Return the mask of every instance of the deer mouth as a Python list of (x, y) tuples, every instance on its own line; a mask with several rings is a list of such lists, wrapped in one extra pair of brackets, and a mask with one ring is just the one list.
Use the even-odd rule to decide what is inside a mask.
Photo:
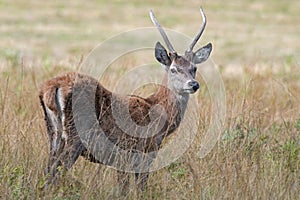
[(187, 88), (189, 89), (184, 89), (184, 93), (193, 94), (199, 89), (197, 88), (198, 89), (192, 88)]
[(195, 81), (191, 81), (193, 82), (188, 82), (188, 83), (184, 89), (184, 92), (190, 94), (192, 94), (196, 92), (200, 87), (199, 83)]

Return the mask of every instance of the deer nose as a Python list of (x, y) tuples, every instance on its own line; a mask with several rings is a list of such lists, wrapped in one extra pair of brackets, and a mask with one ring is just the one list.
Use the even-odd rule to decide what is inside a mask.
[(198, 82), (196, 81), (191, 81), (187, 84), (191, 87), (193, 87), (191, 88), (195, 91), (199, 89), (199, 87), (200, 87)]

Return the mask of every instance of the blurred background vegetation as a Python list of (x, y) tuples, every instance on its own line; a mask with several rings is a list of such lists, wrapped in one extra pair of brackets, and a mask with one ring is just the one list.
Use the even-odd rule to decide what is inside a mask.
[[(30, 0), (0, 0), (0, 163), (0, 199), (33, 199), (37, 198), (56, 199), (105, 199), (120, 198), (116, 192), (115, 172), (103, 166), (91, 164), (81, 159), (67, 175), (62, 185), (51, 189), (46, 194), (38, 188), (44, 183), (43, 171), (48, 153), (46, 130), (38, 100), (38, 89), (40, 82), (62, 72), (76, 70), (82, 59), (98, 44), (116, 34), (137, 28), (153, 26), (148, 15), (149, 9), (153, 9), (163, 26), (185, 34), (191, 37), (199, 30), (201, 19), (198, 9), (202, 4), (208, 19), (207, 27), (200, 43), (213, 42), (214, 49), (211, 57), (222, 75), (226, 90), (227, 100), (227, 119), (222, 136), (212, 152), (203, 159), (199, 159), (196, 154), (202, 136), (209, 125), (211, 113), (211, 101), (205, 85), (198, 93), (200, 118), (199, 137), (185, 155), (173, 164), (151, 175), (147, 191), (142, 195), (144, 199), (295, 199), (300, 197), (300, 41), (299, 13), (300, 5), (299, 0), (254, 0), (202, 1), (190, 0), (184, 1), (132, 0), (128, 1), (114, 0), (109, 1), (99, 0), (48, 1)], [(134, 192), (130, 192), (125, 198), (130, 199), (138, 199)]]

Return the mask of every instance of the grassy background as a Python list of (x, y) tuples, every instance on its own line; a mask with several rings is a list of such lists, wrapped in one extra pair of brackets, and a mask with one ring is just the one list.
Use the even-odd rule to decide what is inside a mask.
[[(227, 116), (223, 135), (210, 154), (203, 159), (196, 157), (197, 146), (201, 141), (201, 136), (209, 125), (211, 103), (207, 89), (203, 87), (198, 93), (200, 118), (199, 139), (181, 158), (171, 165), (151, 174), (148, 187), (143, 197), (147, 199), (296, 199), (300, 196), (300, 67), (299, 16), (300, 2), (296, 0), (285, 1), (281, 0), (230, 0), (198, 1), (194, 0), (182, 1), (133, 0), (129, 1), (114, 0), (110, 1), (97, 0), (49, 1), (27, 0), (0, 0), (0, 156), (0, 199), (34, 199), (38, 198), (57, 199), (111, 199), (116, 197), (116, 188), (115, 171), (103, 166), (90, 163), (81, 158), (67, 175), (61, 186), (53, 189), (46, 194), (38, 189), (44, 182), (43, 171), (45, 166), (48, 152), (46, 131), (37, 93), (40, 82), (64, 71), (76, 70), (81, 60), (95, 45), (116, 34), (139, 27), (152, 27), (147, 11), (152, 8), (164, 26), (192, 36), (198, 31), (201, 20), (198, 11), (198, 6), (202, 3), (208, 18), (208, 24), (201, 43), (212, 41), (214, 46), (212, 58), (217, 65), (222, 75), (226, 89), (227, 101)], [(132, 191), (127, 199), (137, 198)]]

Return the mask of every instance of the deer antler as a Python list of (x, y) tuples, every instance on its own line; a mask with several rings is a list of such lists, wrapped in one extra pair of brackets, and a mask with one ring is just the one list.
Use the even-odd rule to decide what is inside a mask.
[(203, 21), (200, 31), (196, 36), (194, 40), (192, 42), (189, 47), (186, 51), (186, 55), (187, 54), (191, 53), (195, 45), (198, 41), (202, 34), (206, 26), (207, 20), (206, 21), (206, 16), (202, 8), (203, 7), (200, 7), (200, 11), (203, 19)]
[(153, 12), (152, 11), (151, 9), (150, 11), (150, 17), (154, 25), (156, 26), (164, 40), (164, 41), (167, 46), (167, 47), (171, 53), (176, 54), (177, 54), (169, 40), (165, 32), (160, 25), (156, 19)]

